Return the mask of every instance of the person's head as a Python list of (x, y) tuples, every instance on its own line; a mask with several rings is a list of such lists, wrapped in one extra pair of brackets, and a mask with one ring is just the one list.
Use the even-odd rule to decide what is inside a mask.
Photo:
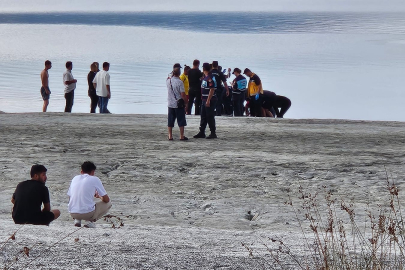
[(96, 65), (97, 69), (97, 72), (100, 71), (99, 67), (99, 63), (97, 62), (92, 62)]
[(202, 65), (203, 69), (204, 72), (209, 72), (211, 69), (211, 65), (208, 63), (203, 63), (203, 67)]
[(94, 175), (96, 168), (95, 164), (93, 162), (89, 161), (85, 161), (81, 166), (81, 173), (84, 174)]
[(173, 69), (180, 68), (181, 69), (182, 68), (180, 64), (179, 63), (175, 63), (173, 66)]
[(104, 62), (103, 65), (103, 70), (108, 71), (109, 70), (110, 64), (108, 62)]
[(188, 75), (188, 72), (191, 68), (189, 66), (185, 65), (184, 70), (184, 74), (187, 75)]
[(241, 70), (238, 68), (234, 68), (233, 72), (231, 73), (234, 74), (235, 76), (239, 76), (241, 74)]
[(67, 61), (66, 64), (66, 68), (70, 70), (72, 69), (72, 65), (73, 66), (71, 61)]
[(173, 76), (176, 77), (180, 76), (181, 72), (181, 69), (177, 67), (178, 68), (174, 68), (172, 72)]
[(212, 63), (212, 67), (213, 69), (217, 69), (218, 67), (218, 61), (213, 61)]
[(90, 65), (90, 70), (93, 72), (97, 72), (98, 70), (98, 68), (96, 64), (95, 63), (95, 62)]
[(52, 65), (51, 61), (47, 60), (45, 62), (45, 69), (48, 69), (46, 70), (51, 69)]
[(200, 61), (197, 59), (196, 58), (193, 62), (193, 66), (194, 68), (198, 68), (200, 64)]
[(47, 170), (45, 167), (46, 166), (36, 164), (31, 167), (30, 175), (32, 180), (35, 180), (44, 183), (46, 182), (47, 178), (46, 174)]
[(250, 69), (249, 68), (245, 68), (244, 72), (242, 73), (248, 76), (249, 77), (253, 76), (252, 75), (252, 73)]

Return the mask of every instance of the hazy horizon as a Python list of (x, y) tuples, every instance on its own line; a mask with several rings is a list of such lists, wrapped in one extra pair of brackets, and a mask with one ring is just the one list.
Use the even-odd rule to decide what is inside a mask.
[(139, 3), (138, 1), (120, 0), (112, 2), (105, 0), (90, 0), (86, 1), (76, 0), (61, 3), (50, 0), (22, 0), (12, 1), (0, 0), (1, 12), (93, 12), (148, 11), (177, 11), (182, 12), (203, 11), (220, 12), (235, 11), (239, 12), (244, 11), (260, 11), (264, 12), (281, 11), (331, 11), (382, 12), (401, 12), (405, 11), (405, 1), (393, 0), (388, 1), (370, 0), (308, 0), (304, 1), (296, 0), (256, 0), (247, 2), (242, 0), (224, 1), (208, 0), (199, 2), (193, 1), (191, 5), (189, 0), (178, 0), (175, 2), (169, 2), (162, 0), (151, 0), (146, 3)]

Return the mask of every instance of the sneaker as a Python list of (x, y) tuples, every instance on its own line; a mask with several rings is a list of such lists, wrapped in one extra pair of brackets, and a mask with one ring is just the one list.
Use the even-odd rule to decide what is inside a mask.
[(217, 138), (217, 135), (215, 133), (211, 133), (208, 137), (205, 138), (208, 139), (213, 139)]
[(84, 225), (84, 227), (89, 228), (95, 228), (96, 227), (95, 223), (90, 221), (89, 223), (88, 221), (88, 223)]
[(196, 135), (192, 137), (196, 138), (206, 138), (205, 134), (201, 132), (200, 132)]
[(81, 220), (77, 219), (75, 219), (74, 222), (74, 226), (79, 227), (81, 227)]

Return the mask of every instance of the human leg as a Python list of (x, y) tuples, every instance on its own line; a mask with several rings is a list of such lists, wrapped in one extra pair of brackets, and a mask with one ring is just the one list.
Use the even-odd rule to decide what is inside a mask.
[(100, 96), (99, 98), (100, 102), (100, 113), (108, 113), (107, 108), (108, 103), (108, 99), (109, 98)]
[(173, 139), (172, 132), (176, 118), (176, 115), (175, 108), (168, 108), (168, 139), (171, 140)]
[(195, 99), (195, 115), (199, 115), (201, 114), (202, 98), (201, 94), (201, 90), (200, 88), (197, 92), (196, 90)]
[(216, 105), (216, 116), (221, 116), (222, 114), (223, 98), (223, 90), (220, 88), (219, 87), (216, 91), (217, 100)]
[(68, 93), (65, 93), (64, 98), (65, 96), (66, 103), (64, 112), (71, 112), (73, 104), (74, 96), (74, 91), (72, 91)]
[(205, 106), (206, 102), (207, 101), (202, 101), (201, 110), (200, 126), (199, 129), (200, 130), (198, 134), (193, 137), (195, 138), (205, 138), (205, 131), (207, 124), (207, 107)]
[(208, 107), (206, 107), (206, 116), (208, 125), (210, 129), (210, 135), (206, 138), (216, 138), (216, 134), (215, 115), (215, 108), (217, 108), (217, 100), (213, 99), (211, 99), (210, 106)]
[(233, 94), (233, 102), (234, 116), (242, 116), (242, 109), (240, 105), (241, 104), (240, 102), (242, 94)]
[(93, 94), (89, 97), (91, 98), (91, 102), (90, 106), (91, 108), (90, 113), (95, 113), (96, 111), (97, 106), (98, 102), (98, 96), (95, 94)]
[(49, 100), (44, 100), (43, 107), (43, 112), (46, 112), (47, 110), (47, 108), (49, 104)]
[(187, 114), (190, 115), (192, 110), (193, 105), (195, 97), (195, 92), (190, 89), (189, 91), (188, 102), (186, 110)]
[(279, 106), (281, 109), (279, 113), (277, 115), (278, 118), (283, 118), (284, 115), (288, 110), (291, 106), (291, 101), (287, 97), (281, 96), (277, 96), (277, 99)]
[(184, 130), (187, 125), (186, 119), (185, 112), (184, 108), (178, 108), (174, 109), (176, 110), (177, 123), (179, 127), (180, 131), (180, 139), (183, 140), (187, 140), (189, 139), (184, 136)]
[(106, 203), (102, 201), (100, 201), (95, 204), (95, 210), (93, 215), (90, 220), (90, 221), (94, 222), (96, 221), (105, 215), (112, 206), (111, 202)]

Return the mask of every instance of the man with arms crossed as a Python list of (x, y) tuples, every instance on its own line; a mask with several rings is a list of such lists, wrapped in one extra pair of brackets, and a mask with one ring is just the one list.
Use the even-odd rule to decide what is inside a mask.
[(103, 65), (103, 70), (97, 73), (93, 81), (94, 88), (96, 89), (97, 96), (99, 97), (100, 109), (100, 113), (109, 113), (108, 109), (107, 108), (108, 102), (111, 97), (110, 86), (110, 77), (109, 72), (108, 74), (110, 64), (108, 62), (104, 62)]
[(73, 67), (72, 63), (73, 62), (70, 61), (66, 62), (66, 70), (63, 75), (63, 80), (65, 87), (64, 93), (65, 92), (64, 96), (66, 100), (65, 111), (66, 112), (71, 112), (73, 104), (74, 98), (74, 91), (76, 87), (76, 84), (77, 80), (75, 80), (71, 72)]
[[(101, 181), (98, 177), (94, 176), (96, 168), (93, 162), (87, 161), (81, 165), (81, 174), (74, 177), (71, 182), (67, 195), (69, 196), (69, 200), (68, 209), (71, 215), (75, 220), (74, 225), (81, 228), (81, 220), (85, 220), (89, 222), (83, 226), (90, 228), (95, 228), (94, 222), (104, 216), (112, 206), (108, 195), (103, 186)], [(95, 202), (94, 197), (101, 199), (101, 201)]]
[(49, 104), (49, 101), (51, 92), (49, 88), (49, 77), (48, 70), (51, 69), (52, 65), (51, 61), (47, 60), (45, 62), (45, 67), (43, 71), (41, 73), (41, 78), (42, 86), (40, 91), (41, 93), (41, 95), (44, 101), (43, 108), (43, 112), (46, 112)]
[[(13, 221), (18, 224), (48, 225), (60, 216), (60, 211), (56, 209), (51, 211), (49, 193), (48, 189), (45, 185), (47, 178), (46, 174), (47, 170), (43, 165), (33, 165), (30, 172), (31, 180), (24, 181), (18, 184), (14, 193), (12, 196), (11, 202), (14, 204), (12, 214)], [(41, 210), (42, 203), (44, 208)]]

